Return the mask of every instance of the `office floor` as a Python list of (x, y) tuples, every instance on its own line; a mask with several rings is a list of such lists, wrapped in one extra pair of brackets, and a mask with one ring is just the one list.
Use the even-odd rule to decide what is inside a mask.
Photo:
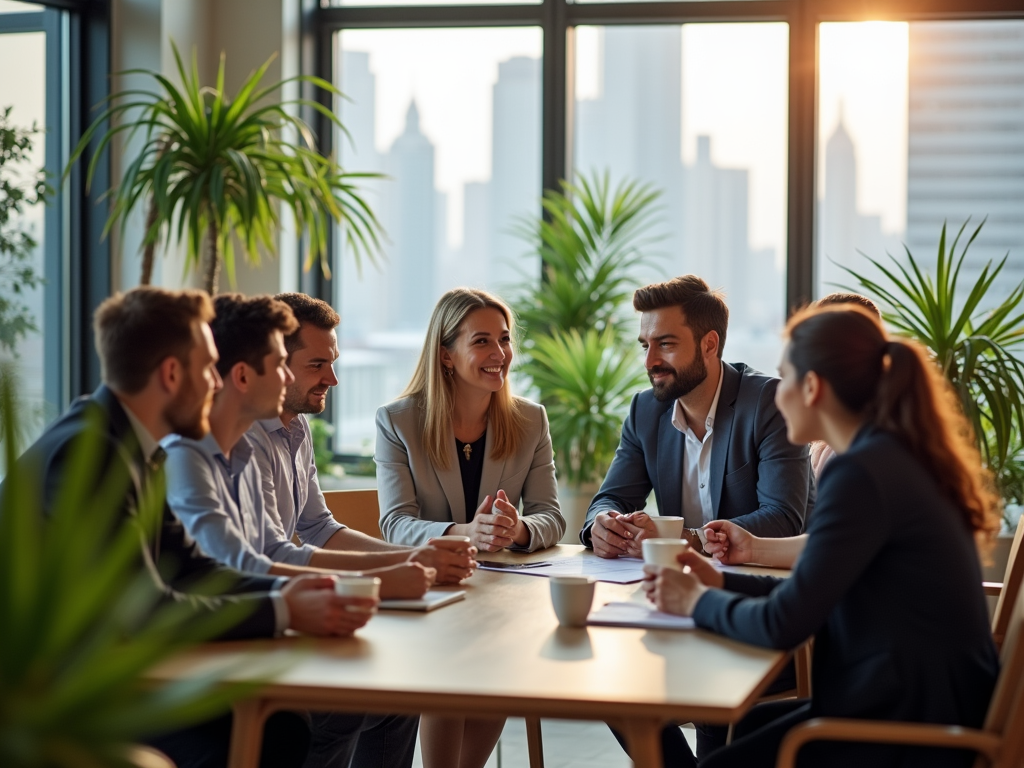
[[(571, 721), (543, 720), (542, 727), (545, 768), (629, 768), (632, 764), (603, 723)], [(500, 759), (497, 748), (486, 764), (486, 768), (529, 768), (526, 734), (523, 720), (514, 717), (508, 721), (500, 741)], [(695, 736), (692, 727), (684, 727), (684, 733), (694, 749)], [(413, 768), (422, 768), (418, 748)]]

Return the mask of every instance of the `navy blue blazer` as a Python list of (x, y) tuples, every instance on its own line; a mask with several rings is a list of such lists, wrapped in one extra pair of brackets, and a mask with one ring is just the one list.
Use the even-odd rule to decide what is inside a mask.
[[(815, 498), (807, 445), (793, 445), (787, 440), (785, 423), (773, 400), (778, 380), (760, 373), (741, 363), (724, 364), (722, 386), (715, 417), (710, 469), (712, 505), (717, 519), (730, 519), (758, 536), (785, 537), (802, 533), (805, 517)], [(590, 530), (598, 512), (616, 511), (626, 514), (643, 508), (653, 487), (660, 515), (682, 515), (682, 479), (685, 436), (671, 424), (675, 401), (659, 402), (650, 389), (635, 395), (623, 427), (619, 447), (600, 490), (591, 503), (580, 540), (591, 547)]]
[[(724, 590), (709, 590), (699, 601), (693, 616), (698, 626), (757, 645), (789, 650), (814, 634), (812, 716), (847, 717), (982, 726), (998, 672), (999, 658), (992, 640), (975, 542), (962, 513), (940, 490), (932, 477), (895, 436), (870, 427), (863, 429), (847, 452), (832, 459), (822, 473), (819, 498), (808, 526), (809, 541), (788, 580), (726, 573)], [(844, 745), (826, 765), (943, 765), (956, 757), (935, 752), (923, 757), (920, 751), (872, 747), (871, 760), (857, 748), (857, 761)]]
[[(165, 503), (161, 524), (149, 542), (141, 548), (141, 566), (147, 570), (167, 600), (190, 602), (198, 612), (216, 611), (226, 601), (251, 603), (252, 610), (244, 619), (221, 634), (222, 640), (272, 636), (276, 629), (275, 611), (269, 593), (276, 581), (273, 577), (240, 573), (221, 565), (205, 555)], [(148, 471), (126, 412), (109, 388), (101, 385), (92, 396), (79, 398), (24, 454), (18, 463), (38, 479), (45, 512), (54, 503), (61, 487), (64, 466), (78, 437), (92, 420), (104, 430), (105, 455), (100, 458), (97, 484), (103, 481), (109, 470), (119, 462), (128, 469), (122, 514), (126, 516), (133, 514)], [(191, 594), (190, 590), (194, 584), (212, 578), (219, 579), (222, 584), (232, 584), (229, 595), (214, 597)]]

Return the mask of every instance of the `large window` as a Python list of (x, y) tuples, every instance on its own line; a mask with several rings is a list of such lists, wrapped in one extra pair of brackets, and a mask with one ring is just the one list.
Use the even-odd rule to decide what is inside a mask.
[[(46, 282), (33, 290), (12, 275), (7, 254), (2, 256), (7, 271), (2, 284), (3, 299), (28, 311), (15, 313), (35, 326), (18, 341), (13, 353), (21, 386), (22, 417), (34, 434), (66, 403), (65, 292), (66, 227), (62, 227), (63, 193), (58, 189), (47, 203), (26, 207), (21, 218), (11, 222), (12, 229), (27, 233), (38, 244), (28, 266)], [(52, 186), (57, 188), (66, 154), (66, 133), (62, 121), (66, 77), (64, 69), (67, 48), (65, 14), (27, 3), (1, 2), (0, 7), (0, 70), (9, 76), (0, 77), (0, 110), (10, 108), (9, 123), (21, 129), (36, 127), (42, 130), (33, 137), (30, 160), (16, 167), (5, 166), (5, 174), (19, 176), (20, 186), (27, 188), (30, 173), (45, 168)]]
[[(839, 265), (863, 271), (870, 266), (862, 254), (885, 261), (887, 252), (902, 260), (904, 243), (917, 260), (933, 261), (944, 222), (953, 234), (970, 218), (969, 231), (985, 220), (981, 234), (971, 246), (962, 278), (973, 282), (983, 264), (1010, 256), (993, 290), (1003, 296), (1024, 279), (1024, 21), (940, 21), (900, 23), (822, 23), (820, 32), (819, 195), (818, 292), (828, 292), (852, 281)], [(869, 49), (876, 52), (866, 60), (857, 53)]]
[(339, 112), (349, 136), (337, 138), (342, 162), (347, 169), (382, 173), (384, 178), (367, 185), (368, 194), (386, 229), (387, 239), (380, 264), (359, 267), (344, 252), (334, 301), (341, 314), (339, 384), (335, 397), (336, 451), (361, 454), (373, 452), (375, 407), (397, 396), (408, 381), (420, 353), (429, 316), (440, 294), (459, 284), (484, 288), (508, 296), (515, 285), (540, 273), (536, 258), (523, 255), (528, 248), (513, 232), (519, 220), (539, 215), (540, 174), (541, 32), (535, 27), (504, 29), (348, 30), (336, 36), (336, 81), (347, 98), (340, 101)]
[(787, 26), (782, 24), (683, 25), (578, 27), (576, 31), (576, 132), (572, 158), (578, 172), (609, 172), (614, 180), (627, 178), (651, 185), (660, 192), (661, 215), (655, 257), (634, 275), (637, 286), (683, 273), (700, 274), (712, 287), (724, 289), (731, 310), (725, 357), (771, 371), (777, 366), (783, 315), (786, 203)]

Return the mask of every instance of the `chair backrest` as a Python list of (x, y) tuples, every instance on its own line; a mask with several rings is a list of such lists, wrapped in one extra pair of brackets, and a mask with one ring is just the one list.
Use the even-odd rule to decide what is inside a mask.
[(1000, 656), (1001, 668), (986, 719), (984, 730), (1002, 737), (1002, 747), (998, 759), (992, 764), (992, 768), (1019, 768), (1024, 762), (1024, 591), (1018, 589), (1006, 623), (1007, 629)]
[(1017, 598), (1024, 580), (1024, 557), (1019, 557), (1024, 537), (1024, 515), (1018, 523), (1010, 551), (1002, 587), (993, 616), (993, 635), (997, 646), (1001, 646), (1007, 631), (1013, 609), (1017, 602)]
[(378, 539), (383, 539), (379, 523), (379, 503), (376, 489), (360, 489), (356, 490), (345, 490), (323, 491), (324, 496), (327, 506), (337, 521), (353, 529)]

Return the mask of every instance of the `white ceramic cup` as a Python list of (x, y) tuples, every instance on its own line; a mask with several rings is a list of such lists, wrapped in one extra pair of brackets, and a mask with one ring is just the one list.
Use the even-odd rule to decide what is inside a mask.
[(595, 582), (592, 578), (579, 576), (556, 576), (549, 578), (552, 604), (560, 625), (566, 627), (584, 627), (593, 602), (595, 588)]
[(658, 538), (668, 538), (681, 539), (684, 527), (684, 518), (676, 516), (652, 516), (651, 519), (656, 529)]
[(430, 541), (443, 549), (460, 553), (467, 553), (471, 545), (471, 538), (467, 536), (457, 535), (444, 535), (439, 537), (435, 537)]
[[(335, 591), (338, 596), (347, 597), (379, 598), (381, 579), (377, 577), (359, 576), (339, 577), (335, 579)], [(345, 609), (351, 612), (371, 612), (375, 609), (367, 609), (360, 606), (348, 605)]]
[(469, 536), (457, 535), (453, 535), (447, 534), (442, 536), (434, 538), (446, 541), (453, 542), (461, 542), (467, 544), (471, 543), (471, 539)]
[(654, 538), (641, 541), (644, 563), (648, 564), (662, 566), (682, 571), (683, 566), (676, 559), (678, 555), (686, 551), (690, 547), (687, 543), (677, 538)]

